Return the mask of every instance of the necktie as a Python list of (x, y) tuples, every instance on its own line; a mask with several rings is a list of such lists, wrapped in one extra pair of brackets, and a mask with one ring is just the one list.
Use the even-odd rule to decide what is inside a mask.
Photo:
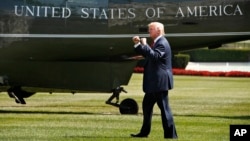
[(150, 46), (152, 49), (154, 45), (154, 42), (152, 42)]

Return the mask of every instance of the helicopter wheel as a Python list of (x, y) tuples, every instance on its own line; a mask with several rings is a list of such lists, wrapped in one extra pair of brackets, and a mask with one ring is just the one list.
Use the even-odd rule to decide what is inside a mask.
[(128, 98), (124, 100), (120, 103), (119, 109), (121, 114), (138, 114), (138, 108), (139, 110), (137, 102), (133, 99), (129, 98)]

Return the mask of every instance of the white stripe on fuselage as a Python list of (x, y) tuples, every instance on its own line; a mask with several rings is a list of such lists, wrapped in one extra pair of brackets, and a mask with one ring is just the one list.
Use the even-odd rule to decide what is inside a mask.
[[(150, 35), (146, 34), (0, 34), (0, 37), (9, 38), (130, 38), (134, 36), (148, 37)], [(208, 33), (169, 33), (164, 36), (169, 37), (189, 37), (206, 36), (243, 36), (250, 35), (250, 32), (210, 32), (212, 33), (206, 32)]]

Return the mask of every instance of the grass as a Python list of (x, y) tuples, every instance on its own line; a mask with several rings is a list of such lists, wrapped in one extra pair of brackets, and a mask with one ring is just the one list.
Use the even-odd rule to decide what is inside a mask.
[[(121, 94), (121, 100), (127, 98), (133, 98), (137, 101), (140, 108), (138, 115), (120, 115), (117, 108), (104, 104), (110, 95), (106, 94), (89, 93), (72, 95), (67, 93), (55, 93), (51, 95), (46, 93), (39, 93), (26, 100), (27, 105), (19, 105), (15, 104), (13, 99), (9, 99), (5, 92), (0, 93), (0, 140), (6, 141), (31, 140), (35, 141), (40, 140), (54, 140), (59, 141), (69, 140), (106, 141), (115, 140), (119, 141), (126, 140), (146, 140), (150, 141), (154, 140), (158, 141), (163, 140), (163, 130), (161, 125), (161, 121), (159, 108), (155, 105), (151, 133), (149, 137), (144, 139), (138, 139), (130, 138), (130, 134), (139, 132), (142, 121), (142, 116), (141, 105), (143, 94), (141, 88), (142, 74), (134, 74), (128, 86), (124, 86), (129, 94)], [(170, 101), (179, 138), (178, 141), (229, 141), (229, 124), (250, 124), (250, 88), (249, 86), (250, 78), (207, 77), (183, 76), (174, 76), (175, 80), (175, 88), (170, 91)]]

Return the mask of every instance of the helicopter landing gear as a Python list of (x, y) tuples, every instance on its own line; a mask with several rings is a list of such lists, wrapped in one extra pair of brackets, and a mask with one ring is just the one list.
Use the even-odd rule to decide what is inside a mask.
[[(138, 108), (139, 110), (137, 102), (133, 99), (129, 98), (125, 99), (119, 104), (119, 97), (121, 92), (123, 92), (127, 93), (127, 91), (122, 87), (118, 87), (112, 90), (113, 94), (110, 97), (106, 102), (106, 104), (112, 105), (113, 106), (118, 107), (121, 114), (138, 114)], [(113, 103), (112, 101), (115, 97), (116, 98), (116, 102)]]
[(26, 104), (25, 100), (23, 99), (31, 96), (36, 93), (32, 92), (28, 92), (21, 89), (21, 87), (12, 87), (8, 89), (7, 92), (9, 96), (9, 97), (14, 98), (16, 103), (21, 104)]

